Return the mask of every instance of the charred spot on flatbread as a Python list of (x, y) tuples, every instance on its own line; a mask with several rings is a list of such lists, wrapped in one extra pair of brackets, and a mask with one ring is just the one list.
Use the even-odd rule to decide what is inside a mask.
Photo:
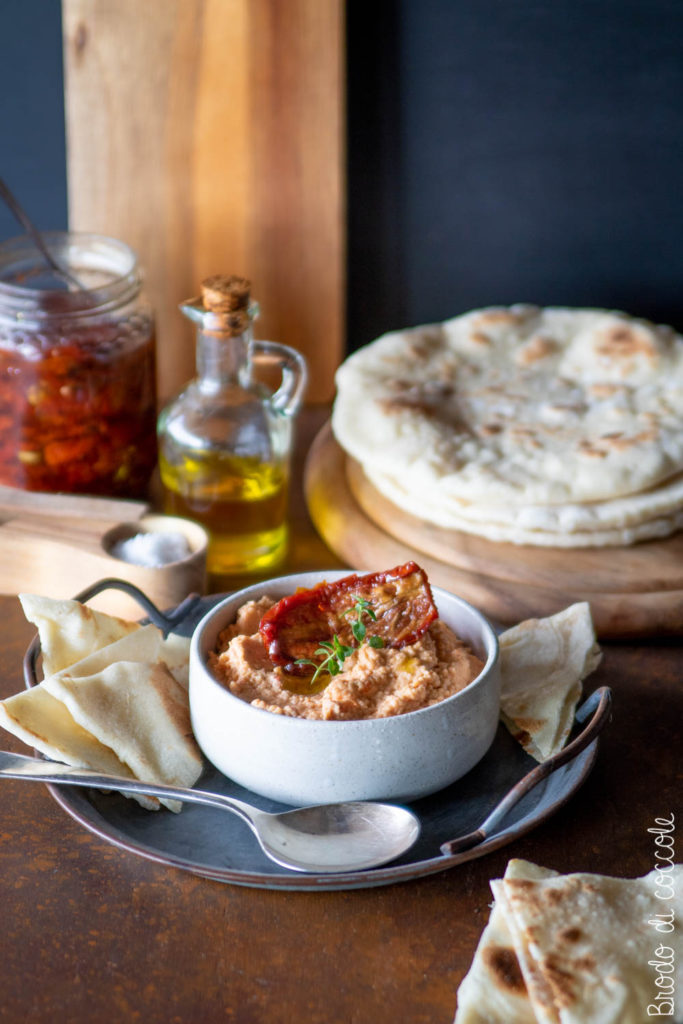
[(525, 748), (531, 742), (533, 735), (537, 733), (543, 726), (544, 722), (540, 719), (518, 717), (515, 720), (515, 728), (512, 734), (517, 741)]
[(563, 1008), (569, 1007), (574, 1003), (579, 985), (575, 973), (567, 968), (566, 959), (551, 953), (540, 960), (540, 968), (542, 972), (552, 989), (556, 1006)]
[(595, 971), (598, 965), (594, 957), (587, 955), (576, 958), (571, 962), (575, 970), (581, 972), (588, 972)]
[(558, 344), (556, 340), (550, 337), (541, 335), (536, 335), (518, 348), (513, 357), (516, 364), (520, 366), (530, 366), (555, 354), (558, 348)]
[(526, 993), (527, 989), (518, 960), (514, 952), (510, 949), (499, 946), (494, 946), (485, 949), (482, 955), (485, 964), (502, 988), (518, 993)]
[(600, 355), (618, 359), (639, 355), (643, 355), (650, 360), (654, 361), (657, 356), (657, 350), (651, 339), (642, 332), (630, 326), (623, 324), (611, 328), (605, 331), (596, 346), (596, 350)]

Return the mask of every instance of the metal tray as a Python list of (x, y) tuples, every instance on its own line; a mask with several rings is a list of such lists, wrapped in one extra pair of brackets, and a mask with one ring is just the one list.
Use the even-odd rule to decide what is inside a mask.
[[(544, 823), (583, 785), (597, 757), (597, 738), (522, 797), (483, 843), (453, 855), (440, 851), (451, 840), (476, 830), (504, 795), (536, 765), (501, 724), (486, 756), (464, 777), (442, 791), (410, 804), (423, 825), (419, 840), (402, 858), (380, 868), (334, 875), (302, 874), (281, 868), (264, 857), (247, 825), (236, 817), (195, 805), (186, 805), (179, 815), (165, 810), (150, 813), (122, 795), (49, 784), (48, 788), (57, 802), (77, 822), (103, 840), (142, 857), (221, 882), (256, 888), (305, 891), (362, 889), (422, 878), (483, 856), (510, 843)], [(117, 587), (136, 597), (145, 613), (161, 628), (189, 636), (201, 618), (225, 595), (203, 598), (191, 597), (171, 613), (163, 614), (131, 584), (116, 580), (104, 580), (77, 596), (84, 602), (107, 587)], [(232, 782), (208, 764), (196, 787), (237, 797), (268, 811), (283, 809), (281, 805), (252, 793)], [(30, 687), (37, 683), (38, 638), (33, 639), (24, 659), (25, 682)], [(592, 736), (603, 727), (609, 715), (604, 711), (592, 721)]]

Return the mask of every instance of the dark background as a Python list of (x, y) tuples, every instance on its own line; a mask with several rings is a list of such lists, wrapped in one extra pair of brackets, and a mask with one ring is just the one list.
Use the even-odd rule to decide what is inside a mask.
[(350, 173), (349, 330), (351, 345), (363, 344), (387, 329), (445, 318), (479, 305), (518, 302), (616, 307), (683, 327), (683, 6), (678, 0), (409, 0), (388, 3), (349, 0), (349, 131)]
[[(620, 308), (683, 328), (683, 174), (683, 3), (673, 0), (348, 0), (349, 347), (353, 348), (392, 328), (445, 318), (477, 306), (518, 301)], [(59, 0), (0, 0), (0, 172), (44, 229), (67, 226)], [(8, 213), (0, 208), (0, 239), (18, 233)]]
[[(61, 6), (59, 0), (0, 0), (0, 174), (42, 230), (63, 229), (67, 227), (67, 213), (61, 23)], [(4, 205), (0, 201), (0, 241), (23, 232)]]

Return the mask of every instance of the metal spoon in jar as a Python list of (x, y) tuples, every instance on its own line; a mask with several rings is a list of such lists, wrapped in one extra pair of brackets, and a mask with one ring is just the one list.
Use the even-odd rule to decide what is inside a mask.
[(61, 277), (67, 284), (79, 291), (87, 291), (87, 289), (77, 277), (55, 259), (42, 236), (5, 182), (0, 177), (0, 197), (6, 204), (20, 225), (21, 225), (57, 276)]
[(331, 873), (361, 870), (384, 864), (398, 857), (415, 843), (420, 831), (419, 819), (410, 811), (398, 805), (374, 802), (351, 802), (311, 806), (279, 813), (267, 813), (234, 798), (199, 790), (147, 783), (101, 774), (95, 771), (0, 751), (0, 775), (5, 777), (141, 794), (205, 805), (229, 811), (241, 817), (251, 828), (265, 854), (279, 865), (298, 871), (317, 873)]

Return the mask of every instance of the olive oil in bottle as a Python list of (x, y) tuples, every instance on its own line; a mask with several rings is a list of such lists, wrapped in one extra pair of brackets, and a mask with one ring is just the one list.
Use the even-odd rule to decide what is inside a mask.
[[(158, 429), (160, 470), (166, 513), (193, 519), (206, 528), (209, 535), (207, 570), (211, 576), (225, 577), (261, 574), (278, 566), (286, 556), (288, 535), (287, 518), (288, 487), (293, 421), (305, 387), (306, 369), (303, 357), (293, 349), (271, 342), (254, 341), (251, 327), (258, 308), (249, 300), (250, 284), (243, 279), (218, 276), (203, 282), (201, 298), (184, 303), (180, 309), (197, 324), (197, 376), (160, 415)], [(255, 373), (260, 361), (280, 368), (283, 382), (274, 393), (257, 380)]]

